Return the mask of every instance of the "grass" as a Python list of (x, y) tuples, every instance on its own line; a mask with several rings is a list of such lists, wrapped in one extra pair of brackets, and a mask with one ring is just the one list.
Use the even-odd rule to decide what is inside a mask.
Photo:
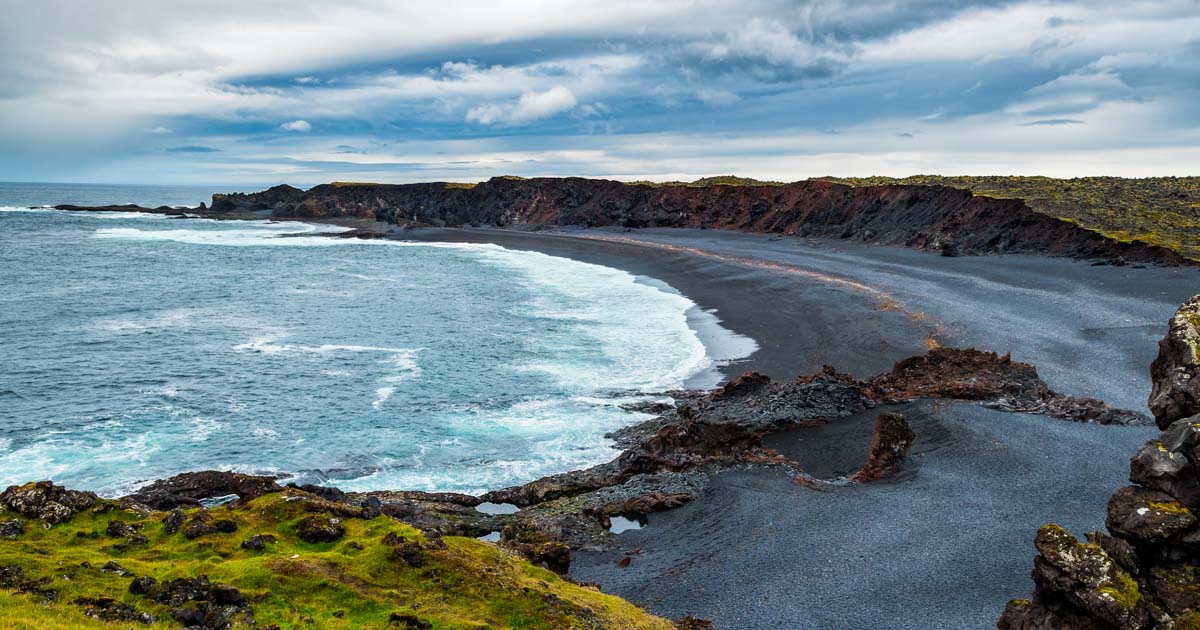
[(818, 179), (856, 186), (891, 184), (940, 185), (971, 190), (974, 194), (989, 197), (1023, 199), (1034, 211), (1057, 217), (1121, 242), (1139, 241), (1172, 249), (1188, 257), (1200, 260), (1200, 177), (1164, 177), (1131, 179), (1112, 177), (1091, 177), (1068, 179), (1040, 177), (994, 176), (947, 176), (920, 175), (900, 179), (884, 177), (850, 178), (823, 177)]
[[(651, 615), (621, 599), (570, 582), (534, 566), (509, 551), (473, 539), (448, 537), (425, 551), (426, 564), (414, 568), (394, 558), (381, 540), (389, 532), (413, 541), (426, 541), (423, 533), (387, 517), (345, 519), (346, 535), (334, 543), (306, 543), (295, 536), (297, 523), (313, 509), (303, 493), (289, 492), (265, 496), (238, 508), (220, 507), (209, 510), (216, 519), (231, 519), (239, 524), (237, 532), (209, 534), (193, 540), (163, 531), (162, 512), (143, 516), (115, 507), (106, 512), (87, 511), (49, 529), (27, 521), (25, 532), (14, 540), (0, 540), (0, 567), (19, 565), (27, 578), (47, 580), (46, 587), (58, 590), (58, 597), (46, 605), (33, 596), (0, 589), (0, 628), (126, 628), (132, 622), (100, 623), (86, 618), (72, 602), (81, 597), (118, 599), (161, 619), (154, 627), (178, 627), (167, 607), (127, 590), (132, 579), (99, 570), (106, 562), (114, 561), (137, 576), (151, 576), (158, 580), (207, 575), (213, 582), (233, 586), (249, 599), (258, 625), (278, 624), (282, 628), (387, 628), (391, 613), (412, 614), (440, 629), (523, 628), (673, 628), (669, 622)], [(115, 519), (138, 525), (149, 543), (120, 550), (113, 546), (123, 541), (104, 535), (109, 522)], [(240, 543), (254, 534), (273, 534), (279, 541), (260, 552), (241, 549)], [(0, 513), (0, 521), (19, 517), (9, 513)]]

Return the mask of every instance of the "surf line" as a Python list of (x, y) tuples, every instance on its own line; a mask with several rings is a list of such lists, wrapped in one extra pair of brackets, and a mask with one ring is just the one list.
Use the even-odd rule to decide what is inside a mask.
[(913, 309), (886, 292), (874, 287), (847, 278), (819, 272), (792, 265), (761, 260), (749, 257), (723, 254), (695, 247), (675, 245), (624, 237), (597, 235), (571, 235), (577, 238), (590, 239), (646, 247), (697, 256), (722, 262), (772, 271), (798, 276), (846, 288), (866, 295), (875, 301), (880, 310), (901, 312), (915, 322), (929, 326), (933, 330), (922, 340), (931, 351), (941, 346), (937, 338), (944, 336), (946, 328), (943, 322), (932, 315)]

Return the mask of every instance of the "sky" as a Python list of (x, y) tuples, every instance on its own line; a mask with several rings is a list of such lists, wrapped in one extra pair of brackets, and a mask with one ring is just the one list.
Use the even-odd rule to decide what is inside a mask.
[(477, 181), (501, 174), (667, 180), (731, 174), (786, 181), (826, 175), (999, 174), (1074, 176), (1200, 175), (1200, 0), (977, 1), (963, 0), (455, 0), (425, 1), (188, 0), (0, 0), (0, 181), (256, 185), (310, 185), (330, 181)]

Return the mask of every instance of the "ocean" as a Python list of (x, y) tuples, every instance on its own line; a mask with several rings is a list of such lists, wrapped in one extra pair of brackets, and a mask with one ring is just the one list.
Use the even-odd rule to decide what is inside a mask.
[(0, 487), (41, 478), (114, 497), (152, 480), (191, 470), (218, 469), (281, 475), (288, 481), (334, 485), (349, 490), (388, 489), (482, 492), (609, 460), (616, 452), (603, 434), (647, 418), (621, 408), (631, 402), (661, 398), (667, 390), (715, 385), (719, 361), (748, 356), (755, 342), (720, 328), (715, 318), (666, 285), (615, 269), (491, 245), (363, 241), (320, 236), (339, 227), (289, 222), (182, 219), (132, 213), (71, 213), (41, 207), (60, 203), (95, 204), (194, 205), (207, 199), (212, 188), (0, 184), (0, 444)]

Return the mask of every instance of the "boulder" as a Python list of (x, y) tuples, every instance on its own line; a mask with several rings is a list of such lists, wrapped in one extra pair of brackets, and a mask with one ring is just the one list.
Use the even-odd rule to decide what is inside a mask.
[(1157, 438), (1149, 441), (1137, 451), (1130, 463), (1130, 480), (1143, 486), (1166, 493), (1193, 509), (1200, 509), (1200, 475), (1196, 475), (1200, 456), (1200, 415), (1176, 420)]
[(1149, 604), (1143, 599), (1138, 583), (1097, 545), (1082, 543), (1057, 525), (1044, 525), (1035, 538), (1037, 553), (1033, 575), (1038, 591), (1038, 599), (1059, 599), (1114, 627), (1136, 629), (1149, 625), (1151, 614)]
[(201, 471), (185, 473), (164, 480), (156, 481), (140, 489), (126, 498), (159, 510), (167, 510), (179, 507), (198, 507), (202, 505), (200, 500), (235, 495), (242, 501), (249, 501), (269, 493), (280, 492), (283, 488), (278, 485), (273, 477), (256, 476), (224, 471)]
[(0, 521), (0, 539), (14, 539), (24, 533), (24, 524), (21, 520), (13, 519), (15, 520)]
[(49, 524), (60, 523), (70, 519), (72, 515), (95, 506), (99, 498), (94, 493), (70, 490), (54, 485), (50, 480), (8, 487), (0, 496), (0, 505), (23, 516), (40, 519)]
[(204, 509), (195, 514), (183, 529), (184, 536), (189, 539), (194, 539), (216, 533), (234, 533), (238, 527), (237, 523), (228, 519), (217, 519)]
[(1159, 342), (1159, 354), (1151, 365), (1152, 390), (1148, 404), (1160, 429), (1166, 429), (1177, 420), (1200, 414), (1200, 294), (1183, 303), (1169, 322), (1167, 335)]
[(272, 545), (276, 543), (276, 539), (273, 535), (267, 534), (259, 534), (251, 537), (240, 544), (241, 548), (253, 551), (263, 551), (269, 543)]
[(1193, 529), (1197, 523), (1197, 519), (1188, 508), (1168, 494), (1136, 486), (1127, 486), (1118, 490), (1109, 500), (1106, 525), (1110, 532), (1135, 544), (1162, 543), (1172, 540)]
[(304, 541), (311, 543), (333, 542), (339, 539), (345, 534), (346, 530), (340, 519), (327, 515), (316, 515), (306, 517), (297, 524), (297, 536)]

